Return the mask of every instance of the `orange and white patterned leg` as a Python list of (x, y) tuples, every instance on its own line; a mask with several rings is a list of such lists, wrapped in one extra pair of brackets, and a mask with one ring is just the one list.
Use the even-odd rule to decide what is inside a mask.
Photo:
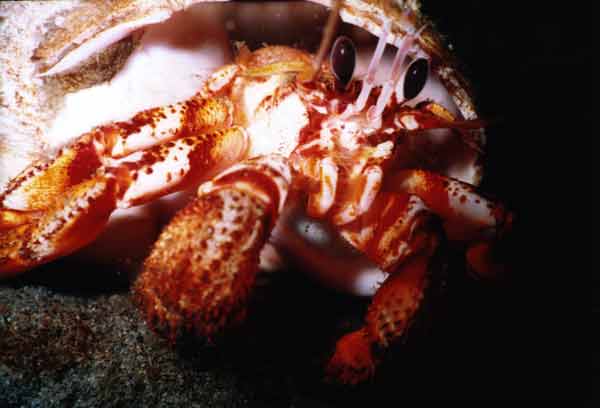
[(502, 275), (505, 268), (501, 260), (495, 253), (496, 241), (502, 239), (512, 229), (513, 215), (501, 205), (486, 198), (477, 193), (474, 187), (466, 183), (423, 170), (403, 170), (390, 177), (387, 183), (389, 188), (411, 194), (417, 195), (424, 201), (427, 206), (443, 220), (446, 235), (451, 241), (468, 242), (467, 260), (472, 269), (480, 276), (495, 277)]
[(176, 215), (163, 231), (146, 261), (142, 271), (135, 284), (136, 298), (150, 325), (173, 341), (186, 332), (212, 339), (243, 318), (247, 300), (254, 282), (259, 263), (259, 255), (283, 206), (291, 176), (285, 160), (277, 156), (269, 156), (236, 165), (199, 188), (198, 197)]
[(387, 347), (404, 334), (420, 305), (426, 284), (427, 272), (430, 258), (437, 246), (437, 232), (431, 223), (432, 217), (425, 205), (418, 197), (405, 194), (383, 192), (378, 195), (369, 211), (353, 222), (340, 228), (341, 234), (353, 245), (391, 274), (376, 292), (365, 318), (365, 325), (357, 331), (347, 334), (338, 341), (335, 351), (326, 368), (328, 378), (338, 382), (353, 384), (361, 382), (373, 376), (381, 354)]
[[(237, 71), (237, 65), (228, 65), (214, 73), (198, 93), (187, 101), (142, 111), (129, 120), (111, 123), (96, 127), (59, 151), (53, 159), (34, 163), (11, 181), (0, 195), (0, 278), (15, 274), (74, 251), (95, 239), (106, 223), (108, 215), (116, 208), (125, 208), (146, 202), (156, 197), (208, 179), (221, 170), (245, 157), (247, 142), (245, 134), (241, 129), (232, 126), (232, 107), (230, 101), (216, 95), (233, 80)], [(89, 224), (86, 233), (69, 225)], [(46, 243), (40, 247), (37, 242)]]
[(377, 366), (380, 361), (381, 355), (391, 344), (405, 333), (421, 303), (427, 279), (427, 272), (429, 261), (429, 254), (425, 253), (413, 256), (400, 266), (383, 284), (377, 291), (370, 305), (365, 318), (365, 325), (361, 328), (344, 336), (337, 342), (335, 352), (327, 364), (326, 373), (330, 380), (347, 384), (355, 384), (365, 381), (374, 375)]
[(10, 182), (0, 195), (0, 229), (27, 223), (28, 214), (51, 207), (55, 198), (59, 198), (72, 187), (94, 176), (101, 167), (110, 167), (114, 160), (169, 141), (212, 132), (229, 127), (231, 123), (231, 105), (226, 99), (205, 97), (198, 94), (187, 101), (167, 106), (150, 109), (139, 113), (129, 120), (99, 126), (81, 136), (75, 141), (59, 151), (54, 159), (40, 161), (32, 164)]
[[(181, 189), (211, 177), (216, 172), (244, 157), (246, 148), (246, 135), (242, 129), (234, 127), (225, 130), (191, 136), (164, 143), (119, 159), (104, 156), (93, 135), (88, 134), (72, 145), (64, 149), (55, 160), (33, 166), (13, 181), (0, 199), (0, 277), (12, 275), (73, 252), (94, 240), (104, 227), (110, 214), (115, 208), (125, 208), (145, 203), (158, 196)], [(67, 226), (84, 222), (88, 224), (87, 230), (77, 230)], [(48, 244), (40, 247), (34, 243), (40, 240)]]

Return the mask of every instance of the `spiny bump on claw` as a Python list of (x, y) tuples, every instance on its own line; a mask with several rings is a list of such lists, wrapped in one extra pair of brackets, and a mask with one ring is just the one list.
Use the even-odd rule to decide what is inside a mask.
[(212, 340), (244, 317), (246, 302), (258, 268), (258, 257), (267, 235), (268, 211), (262, 202), (249, 193), (232, 189), (220, 189), (196, 199), (176, 215), (159, 237), (135, 284), (136, 299), (154, 330), (165, 334), (173, 343), (184, 334), (195, 334)]

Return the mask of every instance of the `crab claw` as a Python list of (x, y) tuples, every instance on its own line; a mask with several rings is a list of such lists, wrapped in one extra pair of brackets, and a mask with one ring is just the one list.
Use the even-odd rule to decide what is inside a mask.
[[(163, 107), (157, 107), (140, 112), (128, 121), (115, 122), (96, 127), (60, 150), (54, 158), (33, 163), (12, 180), (0, 195), (0, 279), (10, 276), (71, 253), (93, 241), (104, 228), (112, 211), (147, 203), (159, 196), (185, 189), (209, 178), (245, 157), (247, 149), (247, 135), (242, 128), (230, 125), (231, 108), (229, 103), (198, 94), (189, 100)], [(229, 69), (225, 68), (208, 81), (207, 86), (218, 87), (231, 78)]]
[(28, 220), (15, 227), (0, 232), (0, 277), (9, 277), (35, 266), (63, 256), (91, 242), (99, 234), (115, 207), (117, 191), (117, 180), (113, 177), (96, 176), (67, 190), (61, 197), (56, 198), (55, 202), (41, 215), (34, 212), (31, 216), (35, 220)]
[(280, 157), (270, 156), (236, 165), (213, 180), (201, 186), (197, 198), (177, 214), (161, 234), (145, 264), (141, 273), (135, 284), (136, 299), (152, 328), (165, 335), (173, 342), (183, 334), (190, 333), (212, 340), (226, 329), (234, 325), (244, 317), (246, 303), (254, 282), (259, 263), (259, 254), (267, 239), (285, 200), (291, 175), (287, 166)]

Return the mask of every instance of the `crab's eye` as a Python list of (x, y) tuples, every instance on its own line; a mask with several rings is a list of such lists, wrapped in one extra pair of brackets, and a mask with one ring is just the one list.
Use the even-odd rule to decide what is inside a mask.
[(356, 63), (356, 52), (355, 47), (351, 39), (345, 36), (341, 36), (336, 39), (331, 49), (330, 56), (330, 63), (332, 71), (336, 79), (345, 88), (352, 79)]
[(419, 58), (411, 63), (406, 72), (404, 79), (403, 90), (405, 99), (408, 100), (415, 98), (424, 88), (428, 78), (429, 72), (429, 64), (427, 59), (423, 58)]

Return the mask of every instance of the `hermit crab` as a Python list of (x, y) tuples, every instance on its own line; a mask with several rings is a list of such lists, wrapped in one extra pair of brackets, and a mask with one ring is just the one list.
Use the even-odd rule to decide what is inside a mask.
[[(171, 2), (59, 3), (32, 14), (43, 21), (34, 26), (15, 4), (2, 6), (3, 32), (3, 59), (1, 159), (3, 176), (0, 197), (0, 276), (5, 278), (70, 254), (96, 240), (115, 212), (157, 202), (180, 191), (194, 190), (193, 196), (167, 223), (153, 245), (133, 285), (134, 296), (150, 325), (174, 341), (186, 333), (213, 339), (243, 319), (259, 267), (261, 252), (265, 247), (290, 255), (330, 286), (373, 297), (362, 328), (340, 339), (326, 369), (331, 379), (354, 384), (372, 376), (384, 350), (405, 333), (421, 303), (432, 267), (430, 261), (443, 239), (464, 244), (467, 262), (475, 273), (490, 275), (501, 269), (493, 257), (493, 243), (510, 229), (511, 213), (475, 191), (482, 177), (483, 130), (466, 84), (438, 33), (421, 13), (417, 1), (321, 1), (317, 2), (334, 10), (317, 55), (298, 47), (270, 44), (252, 50), (238, 43), (233, 62), (228, 62), (230, 51), (215, 39), (227, 34), (215, 26), (214, 7), (202, 2)], [(180, 24), (188, 18), (206, 39), (190, 48), (208, 64), (198, 69), (201, 74), (188, 79), (187, 93), (152, 96), (144, 109), (121, 112), (109, 121), (104, 112), (95, 112), (99, 119), (61, 133), (59, 109), (87, 110), (69, 103), (82, 91), (99, 98), (101, 87), (118, 82), (122, 72), (130, 68), (135, 55), (152, 53), (152, 35), (184, 31), (178, 39), (194, 37)], [(376, 45), (361, 68), (364, 50), (356, 49), (348, 37), (333, 39), (337, 17), (376, 36)], [(172, 59), (156, 82), (179, 82), (179, 60)], [(33, 27), (40, 33), (27, 44), (10, 44), (11, 35)], [(383, 55), (387, 45), (393, 55)], [(192, 18), (204, 18), (204, 26)]]

